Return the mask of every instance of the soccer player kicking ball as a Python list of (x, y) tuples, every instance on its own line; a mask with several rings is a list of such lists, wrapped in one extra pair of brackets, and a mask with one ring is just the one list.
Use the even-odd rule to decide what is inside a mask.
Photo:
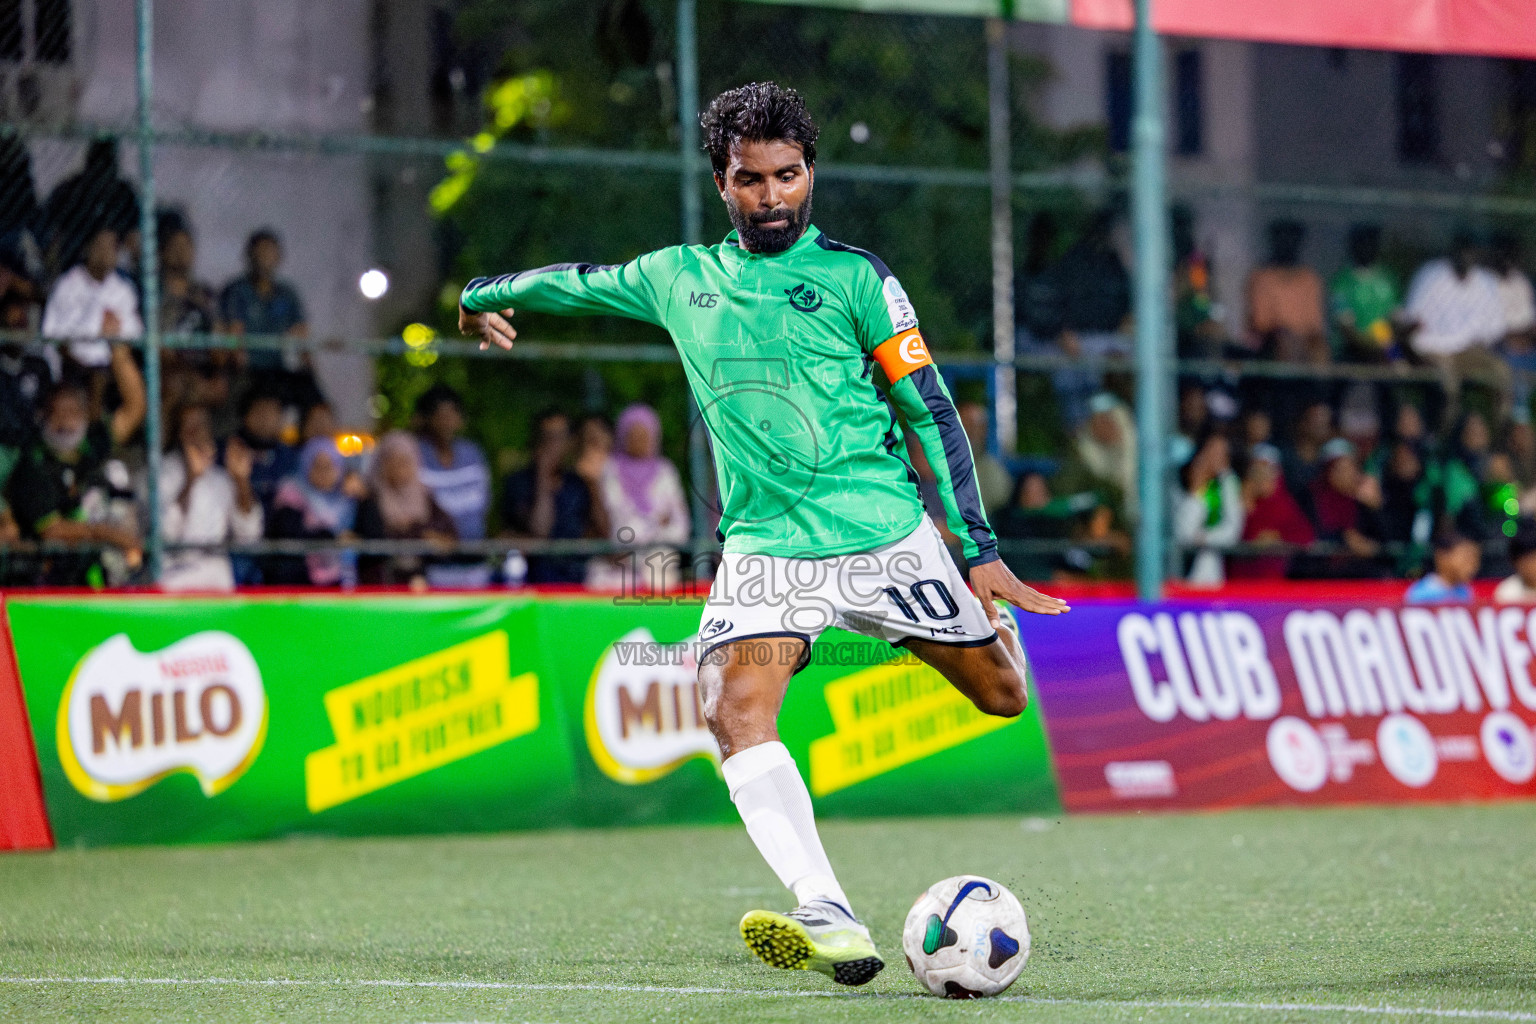
[[(1016, 716), (1026, 707), (1025, 662), (1010, 613), (993, 604), (1002, 598), (1029, 612), (1060, 615), (1068, 605), (1022, 584), (1002, 563), (979, 497), (970, 450), (950, 396), (927, 351), (915, 314), (899, 282), (875, 255), (830, 239), (810, 224), (818, 130), (796, 92), (758, 82), (722, 93), (701, 118), (716, 185), (735, 229), (721, 244), (667, 247), (621, 265), (564, 264), (469, 282), (461, 297), (460, 327), (488, 345), (512, 348), (512, 309), (542, 313), (621, 315), (663, 326), (673, 337), (713, 445), (721, 498), (723, 558), (702, 615), (700, 675), (708, 723), (720, 747), (724, 780), (755, 845), (800, 905), (787, 913), (751, 911), (740, 924), (751, 951), (773, 967), (818, 970), (844, 985), (864, 985), (885, 966), (864, 926), (854, 914), (818, 838), (808, 789), (777, 732), (776, 719), (791, 676), (807, 662), (814, 639), (832, 624), (907, 647), (989, 715)], [(902, 412), (936, 474), (950, 530), (963, 540), (973, 596), (924, 511), (916, 474), (905, 458), (894, 406)]]

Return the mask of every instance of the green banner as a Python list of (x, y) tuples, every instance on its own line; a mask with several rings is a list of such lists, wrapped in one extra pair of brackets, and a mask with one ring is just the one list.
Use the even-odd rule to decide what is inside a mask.
[[(626, 605), (600, 598), (517, 597), (123, 598), (16, 598), (6, 603), (52, 827), (59, 845), (227, 840), (299, 833), (378, 834), (733, 819), (697, 684), (699, 605), (682, 603)], [(780, 721), (783, 739), (800, 762), (821, 813), (853, 815), (1043, 810), (1059, 807), (1043, 730), (1035, 706), (1015, 721), (984, 716), (929, 668), (877, 641), (832, 630), (815, 647), (812, 661), (791, 683)], [(800, 648), (767, 644), (763, 654), (793, 664)]]

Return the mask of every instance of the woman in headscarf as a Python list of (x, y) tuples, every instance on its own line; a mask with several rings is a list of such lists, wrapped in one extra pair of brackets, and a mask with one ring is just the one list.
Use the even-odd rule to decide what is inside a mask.
[[(352, 539), (357, 502), (367, 491), (358, 473), (347, 468), (346, 460), (331, 437), (318, 437), (307, 442), (301, 450), (298, 473), (280, 482), (275, 498), (269, 533), (274, 539)], [(301, 560), (285, 560), (274, 582), (319, 586), (350, 586), (356, 582), (356, 553), (336, 551), (306, 553)]]
[(1187, 582), (1201, 586), (1221, 586), (1225, 581), (1224, 550), (1241, 539), (1246, 514), (1240, 482), (1230, 467), (1230, 443), (1224, 433), (1212, 429), (1202, 438), (1191, 458), (1180, 470), (1180, 486), (1175, 495), (1174, 536), (1189, 557)]
[(595, 589), (619, 589), (626, 593), (654, 593), (675, 587), (681, 578), (681, 564), (676, 548), (686, 542), (690, 534), (690, 518), (680, 477), (673, 463), (660, 454), (661, 426), (659, 415), (650, 406), (637, 403), (626, 408), (615, 423), (615, 449), (600, 478), (599, 490), (609, 514), (613, 539), (626, 545), (653, 546), (614, 558), (594, 558), (589, 566), (588, 586)]
[[(420, 447), (414, 436), (396, 429), (380, 439), (369, 475), (369, 496), (358, 506), (355, 531), (363, 539), (428, 540), (449, 544), (458, 539), (453, 520), (435, 501), (420, 476)], [(381, 584), (408, 583), (414, 589), (425, 589), (427, 582), (427, 561), (419, 556), (366, 556), (360, 560), (359, 577), (362, 583)]]

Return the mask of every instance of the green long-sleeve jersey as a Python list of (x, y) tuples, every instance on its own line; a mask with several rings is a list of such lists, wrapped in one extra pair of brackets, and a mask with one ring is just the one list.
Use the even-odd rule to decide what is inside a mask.
[[(972, 566), (997, 559), (996, 542), (977, 489), (972, 455), (950, 395), (926, 350), (914, 311), (899, 282), (875, 255), (831, 240), (812, 225), (794, 245), (780, 253), (750, 253), (741, 247), (735, 231), (717, 246), (678, 246), (651, 252), (623, 265), (564, 264), (469, 282), (460, 299), (465, 310), (619, 315), (663, 326), (673, 338), (712, 443), (719, 488), (725, 551), (795, 557), (825, 557), (868, 550), (905, 537), (922, 522), (921, 480), (906, 457), (893, 402), (917, 437), (934, 472), (950, 530), (963, 540), (966, 558)], [(885, 393), (875, 383), (875, 365), (885, 373)]]

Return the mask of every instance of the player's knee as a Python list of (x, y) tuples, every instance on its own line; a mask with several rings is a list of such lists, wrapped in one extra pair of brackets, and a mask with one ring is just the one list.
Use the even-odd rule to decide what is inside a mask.
[(1013, 718), (1022, 714), (1027, 706), (1027, 693), (1023, 681), (1016, 672), (1008, 668), (994, 671), (987, 687), (975, 702), (978, 708), (987, 714), (998, 717)]

